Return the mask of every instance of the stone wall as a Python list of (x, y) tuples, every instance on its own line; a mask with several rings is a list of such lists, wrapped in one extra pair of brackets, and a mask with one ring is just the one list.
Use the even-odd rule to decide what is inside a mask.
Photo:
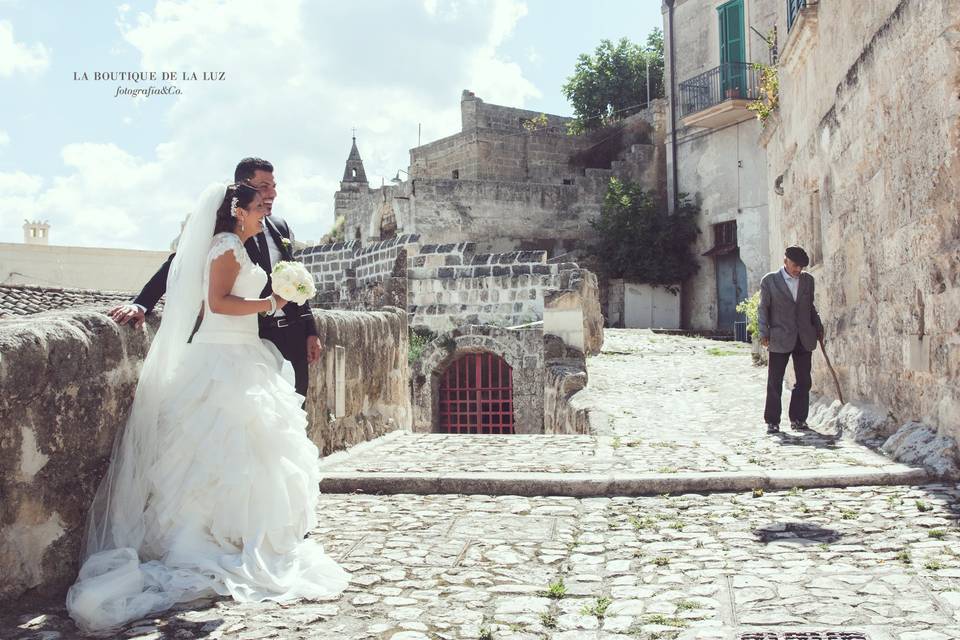
[[(126, 420), (142, 361), (159, 322), (153, 315), (142, 332), (117, 326), (101, 312), (52, 312), (0, 323), (0, 470), (0, 601), (32, 591), (47, 595), (61, 594), (74, 578), (87, 508), (107, 464), (114, 436)], [(410, 424), (411, 410), (408, 380), (406, 317), (399, 309), (377, 313), (319, 312), (318, 323), (325, 350), (320, 362), (311, 368), (312, 383), (307, 404), (311, 437), (325, 454)]]
[(540, 115), (535, 112), (488, 104), (467, 95), (461, 104), (465, 123), (461, 132), (412, 149), (408, 180), (371, 190), (365, 185), (350, 185), (335, 196), (336, 212), (345, 216), (346, 238), (367, 244), (382, 239), (395, 228), (398, 234), (419, 234), (424, 242), (441, 243), (476, 242), (482, 251), (493, 253), (525, 249), (546, 249), (552, 257), (574, 249), (593, 234), (589, 221), (597, 216), (610, 178), (615, 176), (641, 183), (645, 188), (663, 193), (666, 181), (663, 129), (666, 125), (666, 102), (661, 100), (652, 102), (649, 108), (627, 118), (618, 129), (597, 131), (574, 137), (565, 133), (566, 117), (548, 116), (547, 128), (526, 132), (520, 121)]
[(14, 243), (0, 243), (0, 282), (11, 285), (23, 284), (65, 288), (94, 289), (109, 291), (138, 291), (154, 274), (169, 255), (169, 251), (152, 251), (52, 245), (33, 245)]
[[(545, 251), (517, 251), (499, 254), (476, 253), (476, 244), (466, 243), (420, 246), (418, 255), (408, 261), (408, 310), (411, 315), (411, 326), (425, 328), (438, 333), (466, 324), (518, 325), (544, 319), (544, 299), (548, 292), (578, 289), (586, 273), (573, 263), (547, 264)], [(594, 321), (591, 336), (596, 333)]]
[(583, 352), (566, 344), (558, 336), (544, 335), (545, 370), (544, 407), (544, 434), (590, 434), (589, 410), (577, 401), (575, 394), (587, 386), (588, 374)]
[(545, 335), (558, 337), (563, 343), (587, 355), (598, 355), (602, 349), (604, 319), (601, 308), (598, 281), (596, 275), (584, 269), (570, 269), (561, 272), (557, 288), (544, 293), (544, 303), (543, 323)]
[(573, 179), (579, 172), (567, 162), (571, 154), (592, 144), (593, 140), (588, 136), (569, 136), (566, 131), (566, 124), (572, 119), (548, 114), (546, 126), (531, 131), (524, 128), (523, 123), (541, 116), (539, 112), (485, 103), (469, 91), (464, 91), (461, 102), (462, 126), (461, 132), (410, 150), (410, 177), (416, 178), (487, 180), (517, 182), (531, 181), (561, 184), (564, 179)]
[(318, 307), (360, 310), (377, 309), (386, 306), (406, 307), (406, 273), (407, 257), (417, 255), (419, 237), (415, 235), (404, 235), (365, 245), (357, 241), (344, 242), (306, 247), (296, 255), (314, 276), (317, 287), (317, 294), (313, 301)]
[(464, 354), (481, 352), (492, 353), (504, 359), (512, 369), (514, 421), (518, 433), (542, 433), (544, 425), (544, 388), (545, 380), (544, 337), (541, 329), (537, 327), (514, 329), (484, 325), (466, 325), (440, 334), (427, 344), (412, 368), (413, 424), (414, 431), (431, 432), (437, 428), (438, 403), (441, 378), (449, 366)]
[[(960, 438), (960, 217), (956, 214), (960, 193), (960, 98), (960, 4), (955, 0), (880, 0), (869, 3), (822, 2), (806, 9), (782, 45), (779, 114), (764, 136), (770, 161), (771, 217), (770, 263), (779, 263), (783, 245), (797, 243), (805, 247), (813, 260), (810, 271), (817, 279), (817, 303), (826, 327), (827, 346), (846, 399), (885, 407), (898, 425), (917, 419), (938, 428), (940, 434)], [(832, 398), (835, 392), (825, 364), (818, 354), (813, 366), (815, 391)]]

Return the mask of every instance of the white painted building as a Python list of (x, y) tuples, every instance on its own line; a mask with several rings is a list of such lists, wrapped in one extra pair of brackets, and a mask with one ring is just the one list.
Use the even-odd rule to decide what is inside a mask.
[(771, 52), (766, 40), (786, 6), (784, 0), (664, 0), (665, 84), (673, 113), (668, 115), (668, 131), (666, 136), (668, 197), (673, 202), (675, 193), (688, 194), (700, 207), (702, 213), (699, 223), (702, 233), (694, 250), (700, 262), (700, 271), (682, 286), (682, 323), (685, 328), (733, 333), (735, 321), (744, 319), (734, 311), (737, 304), (758, 289), (760, 279), (769, 269), (767, 157), (758, 141), (763, 127), (747, 106), (757, 96), (759, 75), (751, 63), (771, 63)]

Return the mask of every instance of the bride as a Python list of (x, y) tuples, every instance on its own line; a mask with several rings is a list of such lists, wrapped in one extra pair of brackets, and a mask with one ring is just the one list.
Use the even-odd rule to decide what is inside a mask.
[[(345, 588), (350, 577), (315, 542), (303, 538), (316, 524), (315, 507), (319, 492), (318, 450), (307, 437), (303, 399), (279, 373), (282, 358), (276, 348), (258, 337), (257, 313), (270, 311), (286, 303), (277, 296), (259, 299), (268, 275), (247, 256), (243, 242), (260, 232), (265, 211), (259, 192), (246, 184), (209, 186), (184, 228), (170, 272), (163, 319), (143, 365), (131, 413), (123, 433), (115, 443), (109, 469), (90, 508), (79, 576), (67, 595), (67, 611), (84, 631), (108, 630), (167, 609), (176, 603), (219, 594), (243, 601), (333, 598)], [(189, 339), (201, 308), (203, 317), (199, 330)]]

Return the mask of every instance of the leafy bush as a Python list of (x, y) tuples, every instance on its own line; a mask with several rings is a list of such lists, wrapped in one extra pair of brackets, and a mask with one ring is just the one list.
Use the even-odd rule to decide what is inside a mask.
[(696, 220), (700, 210), (686, 198), (672, 214), (667, 212), (666, 204), (652, 191), (644, 191), (640, 185), (611, 178), (601, 211), (601, 215), (589, 222), (597, 233), (597, 240), (592, 250), (609, 278), (624, 278), (654, 285), (672, 286), (684, 281), (696, 273), (699, 267), (691, 246), (700, 232)]
[(624, 38), (615, 43), (605, 38), (592, 55), (582, 53), (578, 58), (574, 72), (562, 89), (573, 108), (575, 119), (568, 124), (568, 133), (579, 134), (587, 130), (600, 128), (638, 111), (646, 106), (647, 70), (650, 75), (650, 99), (664, 97), (664, 59), (663, 36), (661, 29), (654, 29), (647, 37), (646, 46), (642, 47)]

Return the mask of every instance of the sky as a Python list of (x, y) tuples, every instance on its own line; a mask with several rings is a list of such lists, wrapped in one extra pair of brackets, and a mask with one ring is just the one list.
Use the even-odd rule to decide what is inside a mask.
[[(273, 211), (288, 220), (298, 240), (318, 240), (333, 224), (333, 196), (342, 177), (354, 130), (371, 188), (406, 168), (421, 125), (423, 144), (460, 131), (459, 99), (465, 88), (487, 102), (562, 115), (572, 115), (561, 89), (581, 53), (591, 53), (602, 39), (628, 38), (641, 44), (652, 29), (662, 27), (661, 0), (147, 0), (137, 1), (0, 0), (0, 194), (0, 242), (22, 242), (24, 219), (50, 222), (51, 244), (165, 250), (204, 187), (214, 181), (230, 182), (237, 160), (251, 155), (272, 161), (279, 192)], [(95, 73), (157, 73), (157, 80), (96, 79)], [(178, 93), (145, 96), (117, 95), (118, 90), (151, 88), (176, 87)], [(163, 72), (176, 74), (174, 81), (161, 81)]]

